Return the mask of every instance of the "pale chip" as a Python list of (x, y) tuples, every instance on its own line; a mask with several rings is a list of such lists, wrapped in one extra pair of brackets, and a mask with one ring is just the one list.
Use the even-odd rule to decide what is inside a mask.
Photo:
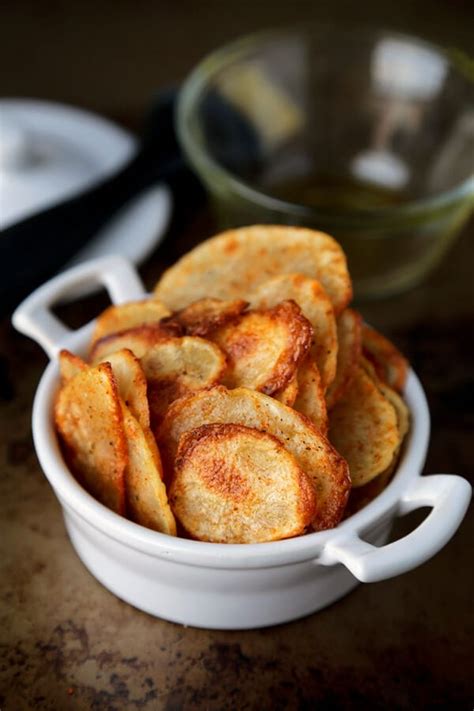
[(188, 432), (181, 437), (177, 455), (175, 474), (170, 491), (170, 500), (173, 511), (187, 532), (195, 539), (220, 543), (254, 543), (278, 540), (302, 534), (315, 514), (316, 496), (311, 482), (294, 458), (275, 436), (238, 424), (208, 424)]
[(326, 394), (327, 407), (330, 409), (341, 399), (349, 386), (358, 366), (361, 355), (361, 330), (362, 320), (359, 313), (351, 309), (345, 309), (337, 318), (338, 352), (336, 374), (334, 381), (330, 385)]
[(88, 367), (79, 372), (61, 387), (55, 401), (54, 416), (56, 428), (63, 443), (67, 463), (87, 490), (102, 503), (120, 515), (125, 512), (125, 488), (124, 477), (128, 459), (121, 404), (112, 370), (110, 364), (101, 364), (96, 367)]
[(133, 521), (154, 530), (170, 535), (176, 535), (176, 524), (169, 504), (165, 486), (162, 480), (161, 462), (155, 444), (155, 451), (138, 421), (131, 413), (127, 406), (121, 403), (128, 456), (128, 462), (125, 472), (125, 480), (127, 511)]
[(171, 337), (177, 337), (181, 336), (179, 324), (173, 322), (165, 323), (164, 322), (159, 325), (146, 325), (133, 328), (105, 336), (97, 341), (91, 349), (90, 357), (91, 363), (97, 363), (102, 361), (110, 354), (123, 349), (129, 349), (137, 358), (141, 358), (146, 352), (156, 344)]
[(328, 418), (324, 390), (322, 385), (319, 371), (316, 365), (309, 355), (299, 367), (297, 372), (298, 394), (296, 399), (293, 405), (294, 409), (300, 412), (309, 418), (322, 434), (326, 435), (328, 428)]
[(408, 373), (408, 361), (390, 340), (365, 323), (362, 328), (362, 347), (365, 357), (372, 362), (379, 378), (397, 392), (402, 393), (405, 386)]
[(170, 316), (170, 310), (162, 303), (156, 299), (149, 298), (144, 300), (124, 303), (116, 305), (112, 305), (103, 311), (96, 320), (94, 332), (92, 338), (92, 344), (107, 335), (134, 328), (145, 325), (149, 325), (158, 324), (161, 319)]
[(358, 366), (348, 387), (329, 415), (329, 438), (338, 451), (348, 462), (353, 487), (362, 486), (376, 477), (390, 465), (399, 446), (400, 439), (395, 409), (385, 397), (362, 367)]
[(153, 426), (156, 427), (173, 401), (188, 394), (210, 387), (219, 382), (226, 368), (226, 357), (217, 345), (199, 337), (183, 336), (185, 337), (162, 339), (142, 355), (140, 361), (148, 383), (148, 396)]
[(276, 275), (290, 273), (299, 273), (319, 280), (333, 304), (336, 313), (340, 313), (352, 299), (352, 287), (343, 250), (333, 238), (323, 233), (300, 227), (258, 225), (228, 231), (206, 241), (181, 258), (176, 264), (166, 271), (155, 288), (155, 295), (171, 309), (176, 311), (203, 297), (226, 299), (237, 299), (252, 293), (258, 285)]
[(311, 524), (317, 531), (337, 525), (343, 514), (350, 488), (350, 479), (347, 464), (326, 439), (306, 417), (274, 399), (259, 392), (242, 388), (229, 390), (219, 385), (204, 392), (200, 392), (177, 401), (171, 405), (161, 426), (156, 433), (165, 468), (165, 474), (169, 477), (173, 470), (179, 439), (183, 434), (204, 424), (238, 424), (257, 429), (275, 436), (290, 454), (294, 456), (300, 468), (310, 477), (316, 493), (317, 509)]
[(203, 298), (189, 305), (185, 308), (178, 312), (173, 316), (183, 327), (187, 335), (198, 336), (205, 337), (208, 333), (225, 324), (241, 314), (248, 307), (248, 302), (241, 299), (225, 300), (211, 298)]
[(318, 367), (321, 377), (323, 388), (326, 389), (334, 379), (336, 371), (337, 353), (338, 346), (336, 321), (332, 304), (320, 282), (315, 279), (299, 274), (282, 274), (260, 284), (249, 298), (253, 308), (268, 308), (276, 305), (285, 299), (292, 299), (299, 305), (303, 313), (312, 325), (314, 334), (311, 349), (311, 354)]
[(292, 301), (284, 301), (273, 308), (245, 312), (228, 324), (207, 335), (214, 342), (228, 355), (228, 367), (221, 382), (229, 388), (245, 387), (271, 394), (284, 388), (289, 383), (301, 361), (305, 356), (310, 346), (312, 337), (312, 328), (308, 320), (303, 316), (299, 307)]

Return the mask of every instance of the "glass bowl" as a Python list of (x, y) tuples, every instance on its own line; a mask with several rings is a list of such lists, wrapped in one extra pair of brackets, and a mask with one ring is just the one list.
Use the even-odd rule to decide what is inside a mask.
[(323, 27), (276, 30), (241, 39), (206, 57), (193, 71), (181, 90), (177, 113), (178, 134), (183, 150), (209, 191), (221, 228), (257, 223), (300, 224), (328, 232), (340, 241), (348, 257), (357, 297), (378, 296), (407, 289), (427, 274), (440, 260), (471, 213), (474, 203), (474, 65), (462, 54), (438, 48), (419, 39), (390, 32)]

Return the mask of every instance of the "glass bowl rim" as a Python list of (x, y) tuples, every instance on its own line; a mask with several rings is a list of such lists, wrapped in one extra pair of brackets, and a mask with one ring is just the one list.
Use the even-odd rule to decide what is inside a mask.
[[(291, 26), (275, 28), (244, 35), (210, 52), (198, 63), (185, 80), (179, 92), (175, 119), (178, 138), (192, 165), (212, 183), (217, 182), (228, 186), (232, 192), (245, 200), (269, 210), (292, 215), (298, 218), (318, 218), (337, 227), (377, 227), (401, 220), (415, 222), (423, 219), (428, 211), (439, 212), (470, 197), (474, 205), (474, 171), (464, 180), (453, 188), (428, 197), (408, 201), (402, 205), (378, 208), (361, 212), (348, 212), (340, 216), (299, 203), (287, 201), (260, 190), (245, 181), (225, 168), (210, 155), (188, 127), (189, 120), (194, 114), (198, 100), (217, 72), (243, 57), (251, 48), (293, 36), (315, 36), (329, 32), (343, 34), (348, 32), (369, 38), (388, 36), (426, 48), (442, 56), (458, 74), (467, 75), (460, 67), (459, 50), (455, 49), (450, 50), (416, 36), (387, 29), (364, 26), (352, 28), (327, 24), (313, 24), (305, 26), (296, 24)], [(462, 56), (467, 57), (463, 51)]]

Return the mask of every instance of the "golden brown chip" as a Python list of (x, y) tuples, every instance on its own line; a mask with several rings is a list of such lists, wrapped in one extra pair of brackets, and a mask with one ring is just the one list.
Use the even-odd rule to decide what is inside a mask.
[(157, 468), (161, 473), (161, 460), (153, 433), (150, 427), (150, 410), (147, 391), (148, 387), (146, 377), (139, 361), (129, 349), (123, 349), (107, 356), (105, 361), (111, 364), (121, 400), (128, 407), (133, 417), (138, 421), (148, 443), (148, 447), (152, 454)]
[(408, 432), (410, 427), (410, 416), (408, 408), (403, 400), (396, 391), (381, 380), (378, 376), (373, 363), (363, 356), (361, 357), (360, 364), (371, 378), (382, 393), (393, 406), (397, 416), (397, 422), (400, 438), (400, 445)]
[(362, 326), (362, 347), (365, 357), (372, 362), (379, 378), (392, 388), (401, 393), (404, 389), (408, 372), (408, 361), (394, 345), (391, 341), (377, 331), (366, 324)]
[(373, 500), (387, 487), (391, 480), (398, 464), (398, 457), (395, 457), (387, 468), (368, 483), (360, 487), (352, 488), (344, 516), (345, 519), (353, 515), (370, 503)]
[(190, 431), (180, 439), (174, 479), (170, 491), (170, 499), (173, 510), (183, 526), (193, 537), (201, 540), (222, 543), (254, 543), (278, 540), (302, 534), (315, 513), (316, 497), (312, 484), (293, 457), (276, 438), (269, 434), (245, 426), (233, 424), (209, 424)]
[(390, 482), (397, 468), (401, 446), (405, 437), (409, 430), (410, 422), (410, 417), (408, 408), (397, 392), (381, 381), (378, 377), (372, 363), (362, 356), (361, 361), (361, 365), (377, 386), (382, 393), (393, 406), (395, 410), (397, 418), (397, 424), (400, 441), (389, 466), (380, 474), (366, 484), (360, 487), (352, 489), (346, 510), (345, 517), (352, 515), (363, 508), (380, 494)]
[(125, 488), (124, 477), (128, 459), (121, 404), (115, 380), (110, 364), (105, 363), (95, 367), (89, 367), (78, 373), (61, 387), (56, 400), (54, 411), (55, 424), (61, 440), (64, 445), (65, 456), (69, 466), (87, 490), (102, 503), (118, 513), (123, 514), (125, 510)]
[(340, 313), (352, 299), (352, 288), (345, 257), (341, 247), (333, 238), (323, 233), (300, 227), (258, 225), (227, 231), (204, 242), (183, 257), (164, 274), (155, 288), (155, 295), (173, 310), (180, 310), (190, 303), (204, 297), (235, 299), (252, 293), (258, 285), (276, 275), (290, 273), (299, 273), (319, 280), (333, 304), (336, 313)]
[(343, 514), (350, 488), (350, 480), (347, 464), (326, 439), (304, 415), (261, 393), (243, 388), (228, 390), (220, 385), (207, 391), (197, 393), (174, 402), (169, 409), (162, 424), (156, 434), (167, 477), (173, 470), (179, 439), (183, 434), (204, 424), (239, 424), (272, 434), (292, 454), (303, 471), (310, 477), (316, 493), (317, 509), (311, 525), (317, 530), (336, 526)]
[(299, 305), (303, 313), (312, 325), (314, 334), (311, 349), (311, 354), (318, 367), (321, 377), (323, 388), (326, 389), (335, 378), (338, 346), (336, 322), (332, 303), (320, 283), (316, 280), (300, 274), (282, 274), (260, 284), (249, 298), (253, 307), (258, 308), (269, 308), (287, 299), (292, 299)]
[(65, 349), (62, 349), (59, 354), (59, 365), (61, 384), (64, 384), (70, 380), (76, 375), (88, 367), (87, 363), (78, 356)]
[(181, 328), (178, 323), (164, 322), (159, 325), (147, 325), (126, 330), (103, 337), (96, 342), (91, 350), (90, 359), (92, 363), (101, 362), (110, 354), (123, 349), (128, 349), (132, 351), (137, 358), (141, 358), (146, 352), (156, 344), (171, 337), (178, 337), (181, 333), (176, 330)]
[(336, 375), (326, 394), (326, 398), (328, 409), (331, 409), (341, 399), (348, 387), (354, 375), (361, 356), (361, 328), (362, 320), (359, 313), (351, 309), (345, 309), (343, 313), (337, 318), (338, 348)]
[(199, 336), (203, 337), (217, 328), (224, 325), (242, 313), (248, 307), (248, 302), (241, 299), (228, 300), (228, 301), (212, 298), (203, 298), (191, 304), (177, 313), (173, 316), (184, 328), (187, 335)]
[(143, 300), (125, 303), (117, 305), (112, 305), (103, 311), (97, 319), (92, 339), (92, 344), (107, 335), (134, 328), (145, 325), (158, 324), (160, 320), (170, 315), (170, 310), (162, 303), (156, 299), (147, 299)]
[(327, 434), (328, 424), (328, 420), (324, 390), (322, 386), (320, 374), (318, 369), (311, 357), (307, 357), (299, 367), (297, 372), (298, 394), (293, 406), (295, 410), (300, 412), (309, 418), (318, 429), (325, 435)]
[(105, 362), (109, 362), (116, 380), (119, 394), (124, 403), (143, 428), (149, 428), (150, 424), (149, 409), (147, 395), (147, 383), (145, 375), (139, 361), (133, 353), (128, 349), (122, 349), (107, 356)]
[(220, 380), (226, 368), (226, 359), (224, 354), (217, 345), (198, 337), (185, 336), (178, 338), (168, 338), (157, 343), (143, 354), (140, 361), (148, 383), (148, 395), (153, 426), (156, 427), (161, 420), (169, 406), (174, 400), (202, 389), (209, 388)]
[(228, 367), (221, 381), (228, 387), (245, 387), (271, 394), (284, 388), (289, 383), (295, 372), (298, 365), (306, 354), (311, 344), (312, 328), (309, 322), (302, 314), (297, 304), (292, 301), (285, 301), (273, 308), (264, 310), (253, 310), (242, 314), (231, 322), (207, 335), (210, 339), (219, 345), (228, 356)]
[(391, 404), (380, 391), (370, 377), (361, 367), (357, 366), (355, 374), (343, 396), (331, 411), (329, 417), (329, 438), (338, 451), (348, 462), (353, 487), (362, 486), (373, 479), (390, 465), (400, 443), (396, 412)]
[(142, 428), (125, 404), (121, 403), (128, 458), (128, 462), (125, 472), (125, 482), (127, 510), (133, 521), (154, 530), (171, 535), (176, 535), (176, 524), (169, 505), (165, 486), (162, 480), (161, 462), (157, 452), (157, 448), (153, 449)]
[(291, 379), (287, 385), (282, 389), (275, 392), (272, 396), (284, 405), (292, 407), (295, 401), (298, 394), (298, 371), (296, 371)]

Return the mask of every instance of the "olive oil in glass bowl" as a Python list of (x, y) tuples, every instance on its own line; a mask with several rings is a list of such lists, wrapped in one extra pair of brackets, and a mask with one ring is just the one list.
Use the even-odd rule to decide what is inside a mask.
[(185, 153), (207, 187), (221, 228), (257, 223), (298, 224), (328, 232), (340, 241), (347, 255), (357, 297), (374, 297), (401, 291), (417, 283), (437, 265), (474, 209), (474, 70), (466, 60), (416, 38), (385, 32), (324, 27), (278, 30), (244, 38), (210, 55), (192, 72), (181, 92), (177, 114), (178, 134)]

